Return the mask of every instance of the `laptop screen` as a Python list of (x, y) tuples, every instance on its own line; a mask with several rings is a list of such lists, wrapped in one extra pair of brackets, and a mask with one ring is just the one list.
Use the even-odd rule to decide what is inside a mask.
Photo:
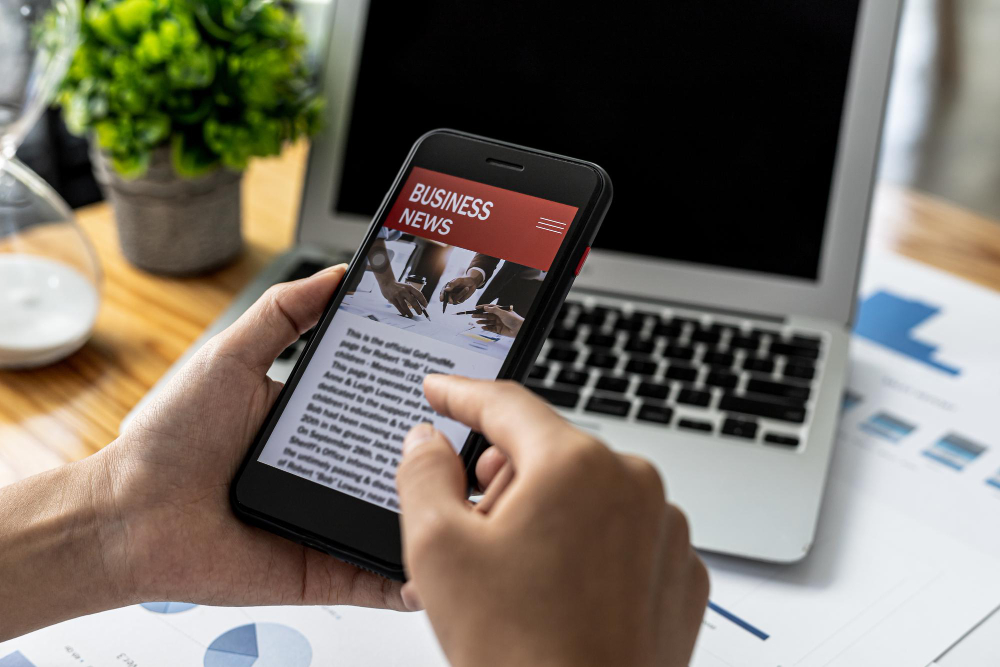
[(859, 0), (775, 0), (765, 3), (719, 0), (648, 3), (486, 3), (449, 0), (404, 3), (371, 0), (336, 208), (337, 212), (373, 215), (415, 138), (433, 128), (450, 127), (597, 162), (610, 173), (615, 189), (614, 202), (594, 247), (816, 281), (858, 10)]

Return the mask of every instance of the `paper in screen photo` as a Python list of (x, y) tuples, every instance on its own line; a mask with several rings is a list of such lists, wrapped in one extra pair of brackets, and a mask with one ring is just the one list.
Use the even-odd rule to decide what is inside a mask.
[[(457, 450), (465, 443), (471, 429), (435, 413), (422, 394), (422, 382), (427, 373), (455, 373), (479, 379), (496, 379), (577, 212), (578, 208), (422, 168), (413, 167), (365, 259), (365, 270), (354, 272), (341, 303), (259, 457), (259, 461), (377, 505), (399, 512), (395, 483), (403, 438), (413, 425), (426, 420), (446, 435)], [(428, 304), (426, 313), (400, 306), (395, 296), (401, 283), (421, 293)], [(374, 273), (387, 261), (395, 287), (384, 289)], [(459, 292), (448, 289), (453, 280), (472, 276), (476, 289)], [(455, 297), (442, 299), (442, 290)]]

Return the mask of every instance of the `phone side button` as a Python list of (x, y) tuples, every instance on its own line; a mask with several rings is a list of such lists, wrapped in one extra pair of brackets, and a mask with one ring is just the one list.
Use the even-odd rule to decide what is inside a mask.
[(590, 246), (586, 247), (576, 268), (574, 275), (577, 276), (579, 275), (583, 267), (585, 262), (588, 257), (591, 250)]

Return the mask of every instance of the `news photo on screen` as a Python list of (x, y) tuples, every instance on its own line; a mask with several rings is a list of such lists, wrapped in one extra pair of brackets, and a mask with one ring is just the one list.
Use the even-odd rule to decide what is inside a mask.
[[(496, 378), (576, 213), (578, 208), (417, 167), (410, 173), (367, 256), (364, 271), (356, 271), (341, 304), (258, 458), (261, 462), (394, 511), (400, 511), (394, 482), (403, 440), (410, 427), (422, 421), (432, 422), (459, 450), (471, 429), (434, 412), (422, 393), (422, 381), (428, 373), (458, 374), (479, 379)], [(427, 304), (425, 313), (417, 314), (421, 295)]]

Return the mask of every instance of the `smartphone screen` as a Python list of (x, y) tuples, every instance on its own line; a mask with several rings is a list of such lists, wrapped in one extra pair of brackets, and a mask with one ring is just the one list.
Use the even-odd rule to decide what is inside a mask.
[(361, 260), (347, 276), (346, 292), (258, 457), (257, 461), (392, 511), (400, 511), (394, 482), (403, 440), (410, 427), (424, 420), (433, 423), (460, 452), (471, 432), (467, 426), (434, 413), (423, 395), (421, 382), (428, 373), (457, 374), (480, 379), (496, 379), (535, 304), (545, 277), (579, 211), (577, 207), (414, 166)]

